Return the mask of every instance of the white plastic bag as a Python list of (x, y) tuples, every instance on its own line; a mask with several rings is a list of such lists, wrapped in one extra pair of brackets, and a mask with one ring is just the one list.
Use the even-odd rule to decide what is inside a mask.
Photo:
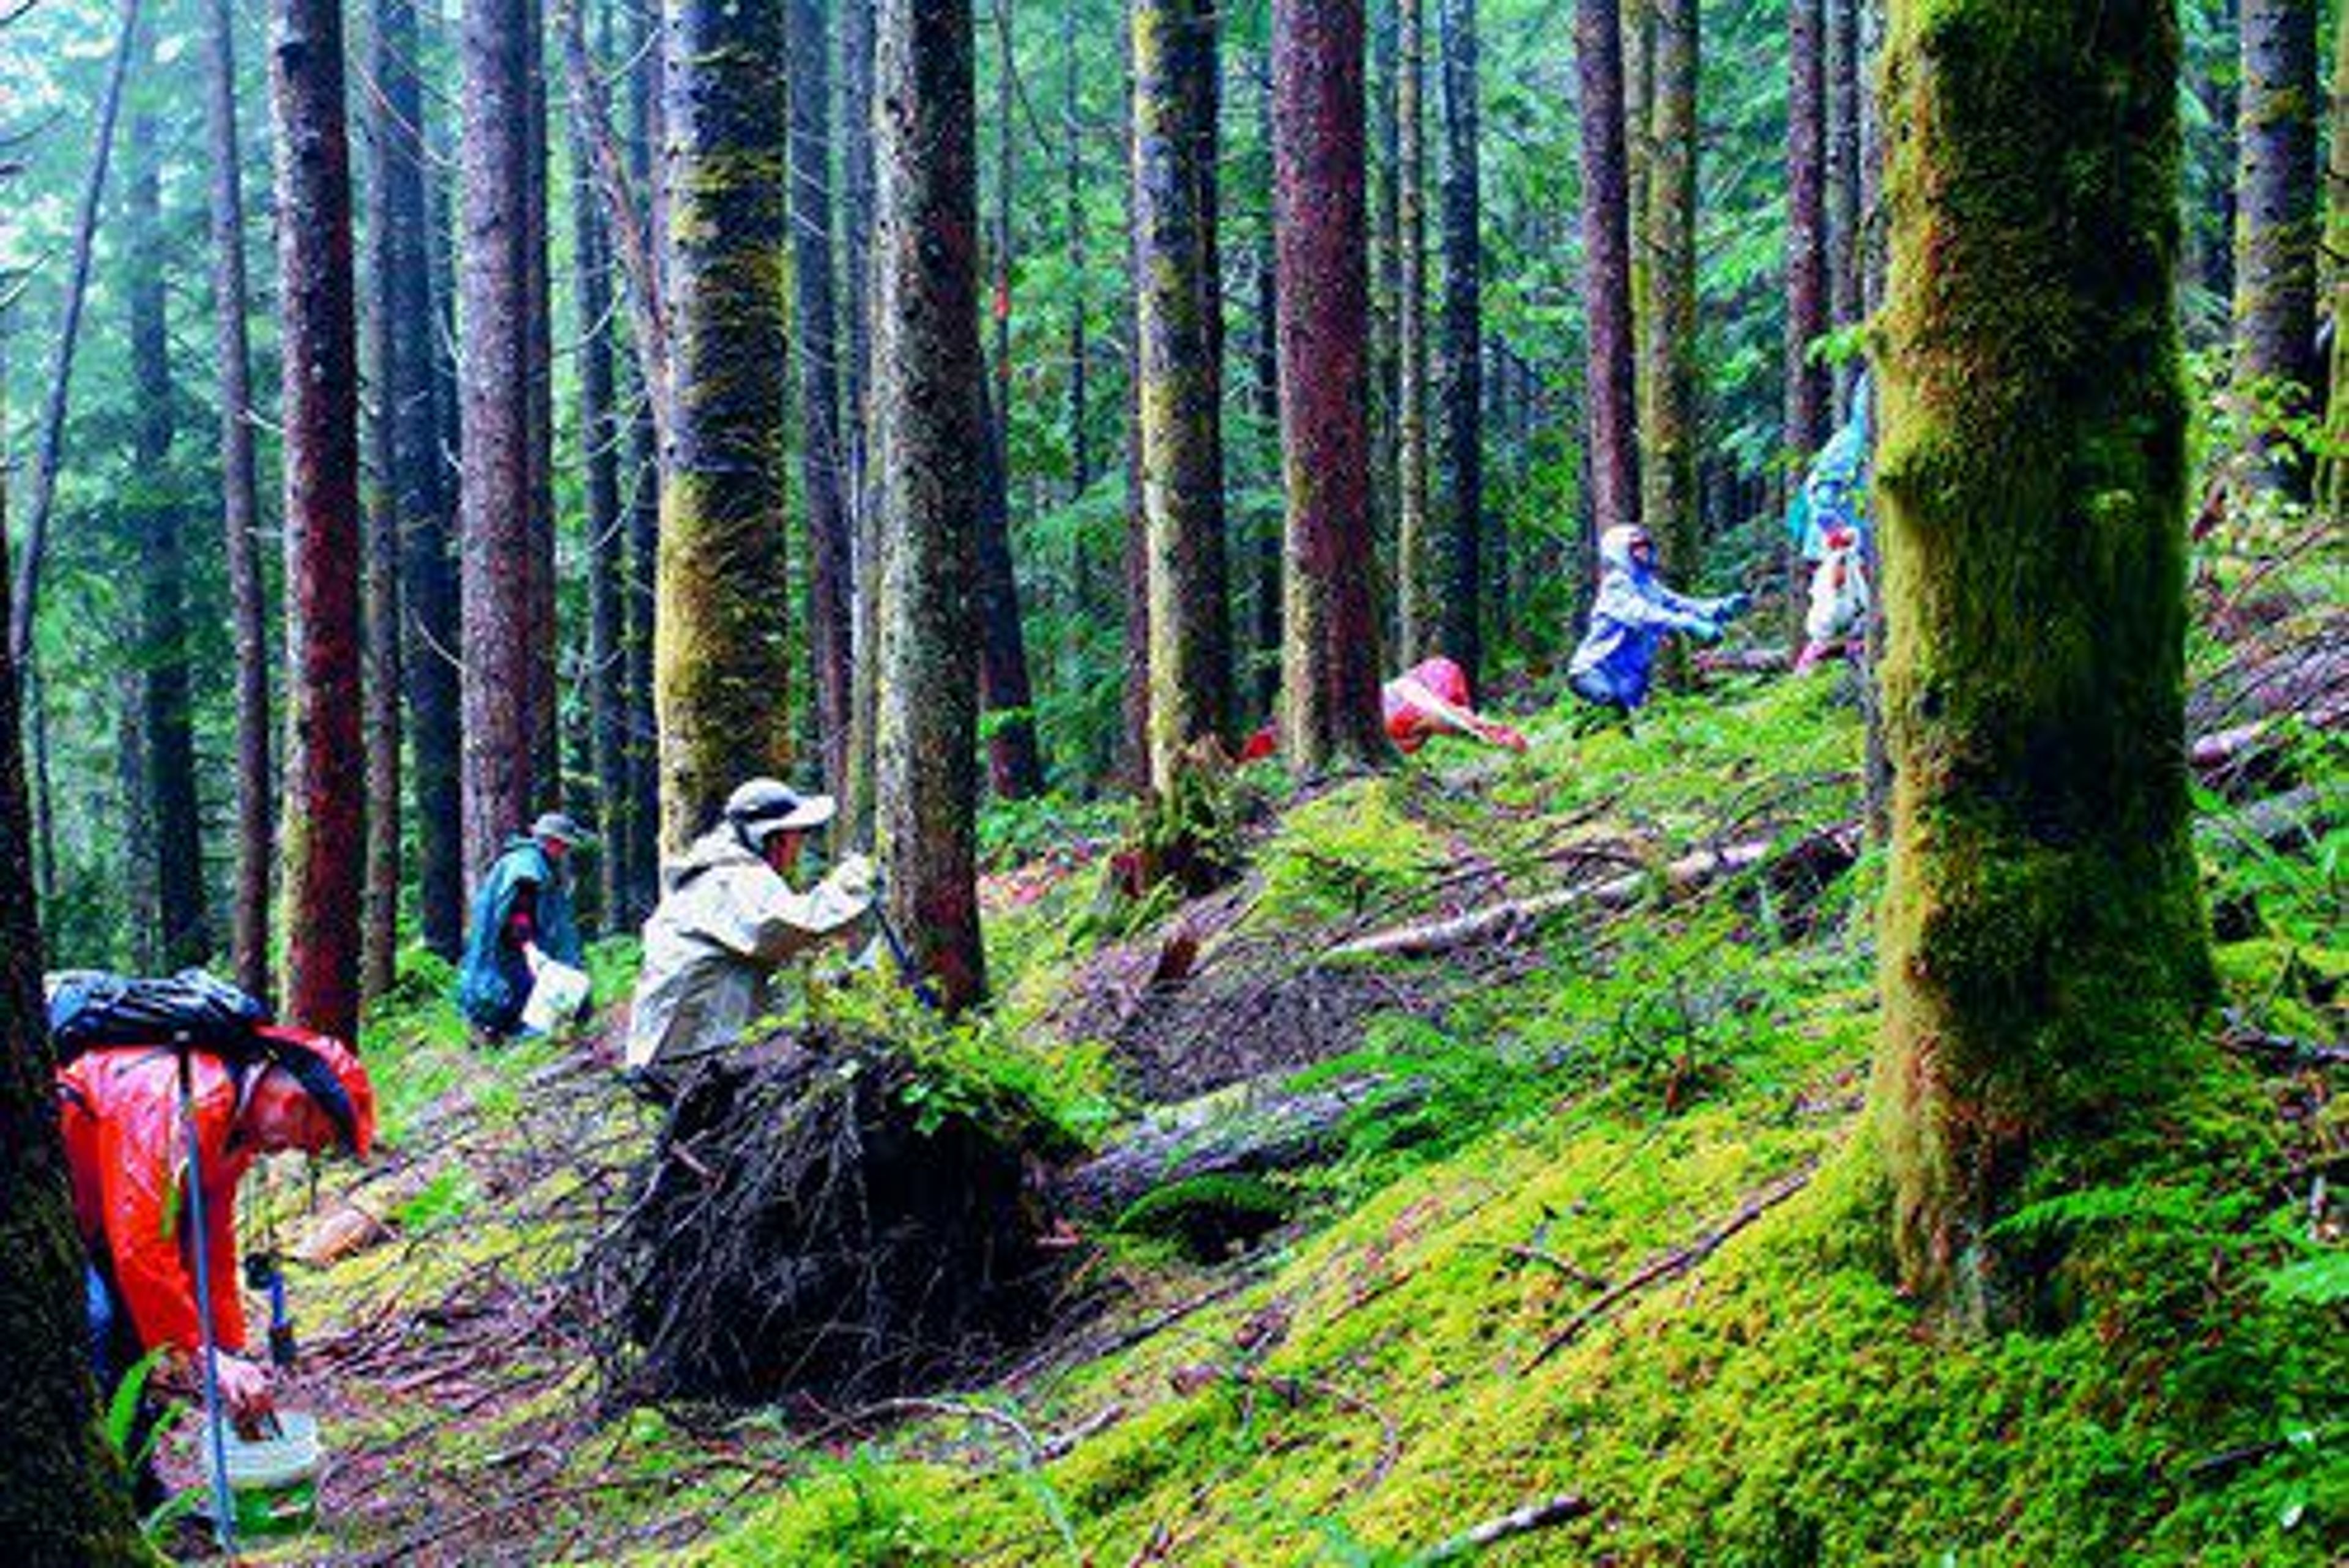
[(583, 971), (548, 958), (539, 963), (532, 991), (520, 1015), (523, 1028), (543, 1033), (576, 1017), (588, 1002), (591, 986), (589, 976)]

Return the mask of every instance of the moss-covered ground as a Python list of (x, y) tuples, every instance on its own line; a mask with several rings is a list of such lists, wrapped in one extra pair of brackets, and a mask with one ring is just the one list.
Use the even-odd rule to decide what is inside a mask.
[[(2329, 1069), (2219, 1047), (2221, 1033), (2333, 1043), (2342, 1034), (2341, 742), (2318, 728), (2297, 736), (2284, 770), (2333, 801), (2330, 832), (2270, 846), (2246, 801), (2206, 799), (2200, 836), (2229, 1004), (2125, 1184), (2067, 1193), (2008, 1222), (2060, 1263), (2031, 1331), (1963, 1339), (1896, 1289), (1883, 1245), (1886, 1207), (1862, 1106), (1874, 1040), (1874, 859), (1802, 878), (1759, 868), (1692, 887), (1665, 868), (1707, 847), (1800, 844), (1858, 814), (1862, 730), (1847, 675), (1728, 677), (1660, 701), (1629, 735), (1524, 695), (1525, 757), (1441, 740), (1395, 770), (1288, 803), (1277, 778), (1247, 786), (1277, 806), (1250, 829), (1248, 877), (1205, 942), (1195, 987), (1242, 963), (1261, 996), (1334, 968), (1361, 971), (1396, 997), (1285, 1060), (1300, 1085), (1371, 1074), (1398, 1090), (1356, 1110), (1325, 1161), (1253, 1184), (1247, 1199), (1287, 1219), (1242, 1255), (1186, 1259), (1146, 1224), (1092, 1238), (1060, 1334), (1014, 1375), (880, 1412), (665, 1413), (602, 1401), (590, 1297), (563, 1284), (586, 1238), (620, 1201), (648, 1122), (574, 1040), (483, 1053), (462, 1040), (426, 971), (368, 1034), (386, 1085), (389, 1240), (295, 1279), (320, 1355), (312, 1386), (350, 1464), (293, 1560), (1363, 1563), (1441, 1561), (1479, 1522), (1568, 1494), (1584, 1505), (1488, 1549), (1493, 1563), (2329, 1563), (2349, 1552), (2349, 1296), (2336, 1186), (2349, 1139)], [(1115, 1039), (1066, 1041), (1053, 1027), (1113, 936), (1152, 951), (1178, 912), (1108, 911), (1092, 868), (1019, 879), (989, 928), (1003, 1007), (985, 1027), (941, 1037), (866, 992), (819, 989), (804, 1005), (876, 1015), (924, 1038), (938, 1096), (1035, 1116), (1040, 1142), (1098, 1143), (1138, 1108)], [(1616, 889), (1432, 959), (1343, 959), (1342, 939), (1580, 880)], [(624, 996), (631, 952), (599, 952), (599, 995)], [(1009, 825), (1025, 844), (1050, 837), (1040, 807)]]

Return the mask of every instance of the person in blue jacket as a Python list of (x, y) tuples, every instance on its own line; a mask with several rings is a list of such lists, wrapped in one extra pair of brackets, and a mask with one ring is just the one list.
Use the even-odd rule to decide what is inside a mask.
[(490, 1035), (502, 1037), (517, 1033), (539, 964), (549, 959), (577, 968), (582, 961), (582, 944), (572, 909), (567, 865), (571, 850), (592, 840), (573, 818), (557, 811), (540, 815), (528, 833), (510, 836), (486, 874), (473, 901), (466, 947), (459, 972), (458, 1002), (467, 1020)]
[(1645, 531), (1633, 525), (1609, 527), (1600, 539), (1601, 579), (1588, 628), (1569, 664), (1569, 686), (1584, 700), (1628, 717), (1646, 701), (1657, 645), (1668, 632), (1680, 632), (1707, 642), (1718, 640), (1723, 624), (1748, 607), (1750, 597), (1741, 591), (1721, 598), (1693, 598), (1671, 591), (1655, 572), (1653, 544)]

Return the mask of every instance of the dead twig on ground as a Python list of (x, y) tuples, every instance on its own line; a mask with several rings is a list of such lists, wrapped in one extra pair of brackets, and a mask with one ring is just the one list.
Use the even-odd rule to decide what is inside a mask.
[(1557, 1523), (1587, 1516), (1593, 1507), (1582, 1495), (1568, 1493), (1530, 1503), (1484, 1521), (1430, 1548), (1410, 1560), (1413, 1568), (1452, 1561), (1501, 1541)]

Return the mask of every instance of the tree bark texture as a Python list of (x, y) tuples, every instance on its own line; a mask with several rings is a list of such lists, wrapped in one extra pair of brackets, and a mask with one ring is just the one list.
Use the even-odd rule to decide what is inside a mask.
[[(1124, 524), (1121, 552), (1123, 659), (1125, 678), (1121, 701), (1117, 767), (1127, 786), (1138, 795), (1149, 789), (1150, 675), (1149, 581), (1146, 517), (1143, 502), (1140, 324), (1143, 281), (1143, 247), (1130, 177), (1126, 182), (1127, 203), (1126, 306), (1123, 349), (1126, 374), (1124, 435)], [(1123, 100), (1131, 105), (1134, 88), (1133, 69), (1135, 12), (1130, 4), (1124, 10), (1128, 32)], [(1122, 117), (1126, 169), (1133, 168), (1136, 128), (1131, 112)]]
[(1429, 352), (1426, 302), (1423, 0), (1396, 0), (1395, 137), (1396, 367), (1394, 431), (1396, 517), (1395, 569), (1400, 640), (1396, 661), (1412, 665), (1433, 650), (1437, 618), (1430, 536), (1428, 461)]
[[(2235, 255), (2236, 380), (2239, 388), (2272, 404), (2281, 396), (2296, 411), (2306, 411), (2323, 381), (2315, 338), (2316, 263), (2320, 214), (2315, 158), (2318, 114), (2318, 9), (2313, 0), (2242, 0), (2240, 18), (2241, 77), (2240, 92), (2238, 206)], [(2253, 483), (2295, 500), (2309, 497), (2310, 468), (2302, 457), (2263, 440)]]
[(140, 702), (155, 865), (154, 940), (162, 962), (174, 969), (202, 961), (210, 950), (192, 727), (188, 573), (184, 538), (186, 516), (171, 482), (171, 456), (175, 432), (155, 120), (142, 113), (133, 118), (129, 152), (129, 340), (137, 401), (131, 440), (131, 480), (122, 497), (139, 578)]
[[(375, 0), (368, 59), (374, 91), (366, 98), (370, 161), (366, 276), (373, 410), (371, 461), (375, 480), (367, 565), (368, 841), (361, 992), (370, 1000), (389, 987), (394, 975), (400, 885), (400, 702), (404, 688), (419, 724), (416, 739), (420, 764), (428, 749), (414, 698), (424, 680), (439, 680), (449, 698), (445, 657), (409, 631), (404, 590), (419, 573), (418, 548), (445, 549), (432, 341), (434, 328), (415, 0)], [(441, 857), (454, 849), (442, 834), (419, 833)], [(420, 827), (429, 805), (421, 766), (416, 787)], [(409, 658), (441, 663), (440, 670), (410, 674)], [(432, 785), (444, 790), (454, 779), (445, 772), (435, 774)], [(455, 867), (427, 864), (426, 875), (444, 876)], [(445, 770), (448, 753), (431, 759)]]
[(2315, 493), (2321, 514), (2337, 519), (2349, 516), (2349, 6), (2343, 6), (2337, 26), (2333, 64), (2324, 252), (2330, 262), (2330, 317), (2333, 327), (2325, 422), (2324, 460), (2318, 472)]
[(1826, 164), (1827, 81), (1825, 43), (1825, 11), (1843, 0), (1788, 0), (1787, 221), (1785, 270), (1785, 290), (1784, 452), (1797, 465), (1795, 474), (1822, 443), (1829, 427), (1830, 379), (1825, 368), (1812, 359), (1809, 348), (1828, 327)]
[(224, 549), (235, 663), (236, 844), (231, 956), (238, 985), (255, 996), (270, 995), (269, 936), (274, 850), (274, 794), (266, 599), (261, 566), (260, 520), (251, 385), (241, 140), (238, 129), (233, 11), (229, 0), (212, 0), (210, 11), (207, 124), (211, 165), (209, 204)]
[(1663, 564), (1683, 574), (1694, 567), (1701, 545), (1696, 490), (1696, 304), (1697, 83), (1699, 72), (1700, 16), (1696, 0), (1652, 0), (1652, 97), (1650, 116), (1649, 189), (1646, 202), (1649, 318), (1643, 348), (1643, 513)]
[(1902, 129), (1889, 174), (1892, 231), (1880, 473), (1889, 644), (1883, 673), (1897, 784), (1878, 972), (1886, 1006), (1873, 1095), (1879, 1140), (1897, 1189), (1893, 1240), (1908, 1281), (1968, 1324), (2013, 1323), (2029, 1281), (1992, 1228), (2053, 1179), (2094, 1181), (2096, 1140), (2121, 1136), (2172, 1091), (2212, 981), (2189, 819), (2183, 729), (2185, 424), (2171, 295), (2178, 232), (2178, 30), (2171, 6), (2147, 0), (2086, 10), (2055, 0), (1894, 0), (1887, 119)]
[(851, 735), (842, 809), (847, 840), (869, 845), (874, 827), (874, 779), (877, 763), (878, 622), (880, 542), (869, 456), (871, 431), (873, 243), (875, 213), (874, 124), (875, 0), (841, 0), (843, 233), (845, 283), (843, 380), (844, 431), (853, 550)]
[(1002, 444), (994, 438), (999, 429), (983, 380), (980, 389), (982, 426), (991, 433), (985, 454), (986, 477), (978, 509), (978, 612), (980, 619), (979, 694), (982, 711), (993, 715), (987, 739), (988, 787), (997, 799), (1030, 799), (1044, 791), (1044, 763), (1038, 741), (1023, 619), (1010, 537), (1008, 487), (999, 466)]
[(1442, 555), (1434, 648), (1461, 665), (1474, 689), (1480, 678), (1483, 621), (1488, 597), (1497, 606), (1506, 603), (1506, 578), (1497, 537), (1491, 563), (1496, 569), (1490, 593), (1485, 579), (1483, 446), (1485, 387), (1483, 368), (1481, 193), (1478, 165), (1478, 45), (1475, 0), (1439, 0), (1444, 150), (1442, 182), (1443, 332), (1438, 363), (1442, 414), (1437, 452), (1443, 498), (1436, 534)]
[(1387, 754), (1379, 705), (1379, 650), (1370, 588), (1374, 567), (1368, 503), (1366, 394), (1368, 306), (1364, 253), (1362, 16), (1361, 0), (1274, 0), (1273, 62), (1282, 444), (1286, 504), (1282, 744), (1291, 766), (1309, 775), (1350, 763), (1369, 763)]
[(1582, 294), (1586, 316), (1585, 392), (1593, 532), (1639, 522), (1638, 427), (1634, 357), (1621, 19), (1619, 0), (1577, 0), (1575, 33), (1576, 61), (1580, 99), (1579, 163), (1584, 196), (1579, 219), (1584, 258)]
[[(1838, 330), (1857, 324), (1862, 317), (1859, 260), (1861, 123), (1863, 83), (1860, 29), (1863, 0), (1825, 0), (1826, 67), (1825, 244), (1828, 327)], [(1833, 369), (1832, 402), (1826, 416), (1831, 426), (1843, 412), (1861, 366), (1857, 357), (1843, 360)]]
[(672, 381), (663, 486), (655, 669), (661, 757), (662, 844), (674, 852), (714, 820), (726, 794), (746, 776), (784, 774), (790, 753), (785, 405), (789, 342), (781, 254), (786, 243), (787, 99), (781, 73), (788, 29), (781, 5), (740, 5), (726, 0), (678, 0), (667, 8), (664, 102), (670, 204), (667, 275)]
[[(19, 726), (17, 670), (0, 648), (0, 1253), (10, 1261), (0, 1275), (0, 1314), (9, 1327), (0, 1347), (0, 1427), (11, 1438), (0, 1447), (0, 1539), (8, 1542), (12, 1561), (36, 1568), (130, 1568), (155, 1561), (137, 1529), (126, 1480), (100, 1433), (89, 1366), (83, 1256), (66, 1172), (42, 989), (43, 952), (38, 923), (32, 834)], [(0, 504), (0, 537), (5, 537), (5, 506)], [(0, 549), (0, 581), (5, 578), (5, 552)]]
[[(625, 432), (618, 411), (612, 334), (614, 316), (613, 247), (594, 171), (595, 155), (576, 112), (573, 113), (573, 293), (576, 335), (578, 421), (587, 550), (589, 755), (595, 783), (595, 808), (600, 836), (595, 906), (596, 924), (605, 932), (631, 929), (626, 855), (636, 832), (628, 773), (626, 617), (629, 589), (626, 525), (619, 478)], [(608, 45), (609, 6), (599, 15)]]
[(1163, 794), (1170, 789), (1185, 753), (1200, 742), (1226, 736), (1231, 723), (1232, 669), (1223, 492), (1221, 268), (1218, 248), (1218, 21), (1214, 0), (1135, 0), (1133, 23), (1133, 203), (1140, 275), (1138, 318), (1143, 502), (1148, 563), (1151, 693), (1148, 754), (1151, 788)]
[(1373, 613), (1383, 628), (1392, 628), (1400, 646), (1406, 644), (1404, 621), (1408, 614), (1399, 454), (1402, 379), (1401, 337), (1403, 294), (1401, 247), (1401, 191), (1403, 165), (1401, 57), (1404, 0), (1365, 0), (1370, 140), (1366, 149), (1366, 182), (1369, 202), (1369, 410), (1371, 535), (1381, 574), (1374, 587)]
[(292, 1023), (357, 1043), (365, 784), (350, 762), (362, 754), (357, 389), (350, 187), (340, 0), (276, 0), (273, 12), (271, 78), (276, 135), (285, 437), (285, 518), (290, 613), (292, 737), (286, 812), (287, 981), (285, 1013)]
[[(1283, 641), (1282, 630), (1284, 546), (1282, 516), (1276, 511), (1255, 524), (1254, 683), (1252, 713), (1275, 713), (1279, 701)], [(1278, 267), (1274, 227), (1268, 216), (1258, 241), (1256, 258), (1257, 313), (1254, 355), (1254, 395), (1257, 416), (1265, 430), (1277, 432), (1279, 427)], [(1263, 104), (1264, 139), (1268, 151), (1271, 141), (1270, 90), (1268, 83)]]
[(466, 0), (463, 21), (463, 238), (460, 248), (463, 319), (460, 517), (462, 781), (465, 882), (477, 885), (505, 836), (528, 825), (537, 794), (534, 577), (527, 565), (533, 547), (528, 243), (530, 94), (524, 38), (537, 14), (532, 0)]
[(91, 256), (129, 60), (137, 41), (140, 0), (121, 0), (112, 58), (100, 106), (91, 162), (82, 190), (61, 315), (47, 383), (47, 392), (35, 461), (20, 569), (10, 601), (9, 649), (12, 661), (21, 672), (29, 662), (39, 581), (61, 453), (67, 399), (90, 269)]
[(527, 115), (525, 132), (524, 253), (527, 412), (525, 454), (529, 500), (528, 549), (523, 562), (528, 576), (528, 651), (525, 664), (531, 720), (532, 776), (548, 805), (560, 805), (562, 776), (557, 674), (559, 638), (555, 574), (555, 509), (554, 482), (554, 359), (548, 159), (548, 112), (543, 46), (544, 0), (525, 0), (523, 64)]
[[(630, 484), (626, 504), (627, 591), (625, 603), (628, 811), (624, 857), (627, 919), (635, 923), (649, 914), (658, 896), (658, 742), (653, 696), (653, 661), (661, 479), (657, 400), (666, 396), (666, 329), (659, 383), (647, 383), (642, 352), (628, 428)], [(636, 47), (637, 58), (631, 75), (627, 161), (633, 182), (642, 194), (646, 225), (646, 280), (651, 298), (644, 317), (657, 319), (666, 296), (660, 284), (667, 208), (659, 164), (658, 103), (663, 67), (663, 30), (657, 16), (648, 16)]]
[(987, 440), (978, 379), (985, 370), (978, 337), (976, 147), (972, 26), (968, 0), (879, 0), (876, 17), (875, 124), (877, 189), (874, 286), (872, 458), (882, 533), (877, 766), (878, 845), (889, 872), (888, 911), (949, 1010), (977, 1002), (985, 992), (975, 867), (978, 537), (974, 502), (984, 483)]
[(794, 337), (801, 422), (800, 458), (808, 539), (808, 641), (813, 667), (814, 709), (826, 786), (842, 790), (847, 772), (853, 666), (851, 519), (846, 496), (847, 459), (842, 435), (833, 268), (830, 120), (832, 109), (824, 0), (790, 0), (791, 51), (790, 167), (796, 331)]
[(1071, 499), (1081, 496), (1092, 483), (1092, 462), (1087, 430), (1088, 391), (1087, 291), (1085, 286), (1086, 237), (1082, 206), (1084, 174), (1079, 26), (1080, 0), (1063, 0), (1061, 39), (1064, 60), (1062, 122), (1064, 143), (1064, 232), (1070, 281), (1068, 425)]

